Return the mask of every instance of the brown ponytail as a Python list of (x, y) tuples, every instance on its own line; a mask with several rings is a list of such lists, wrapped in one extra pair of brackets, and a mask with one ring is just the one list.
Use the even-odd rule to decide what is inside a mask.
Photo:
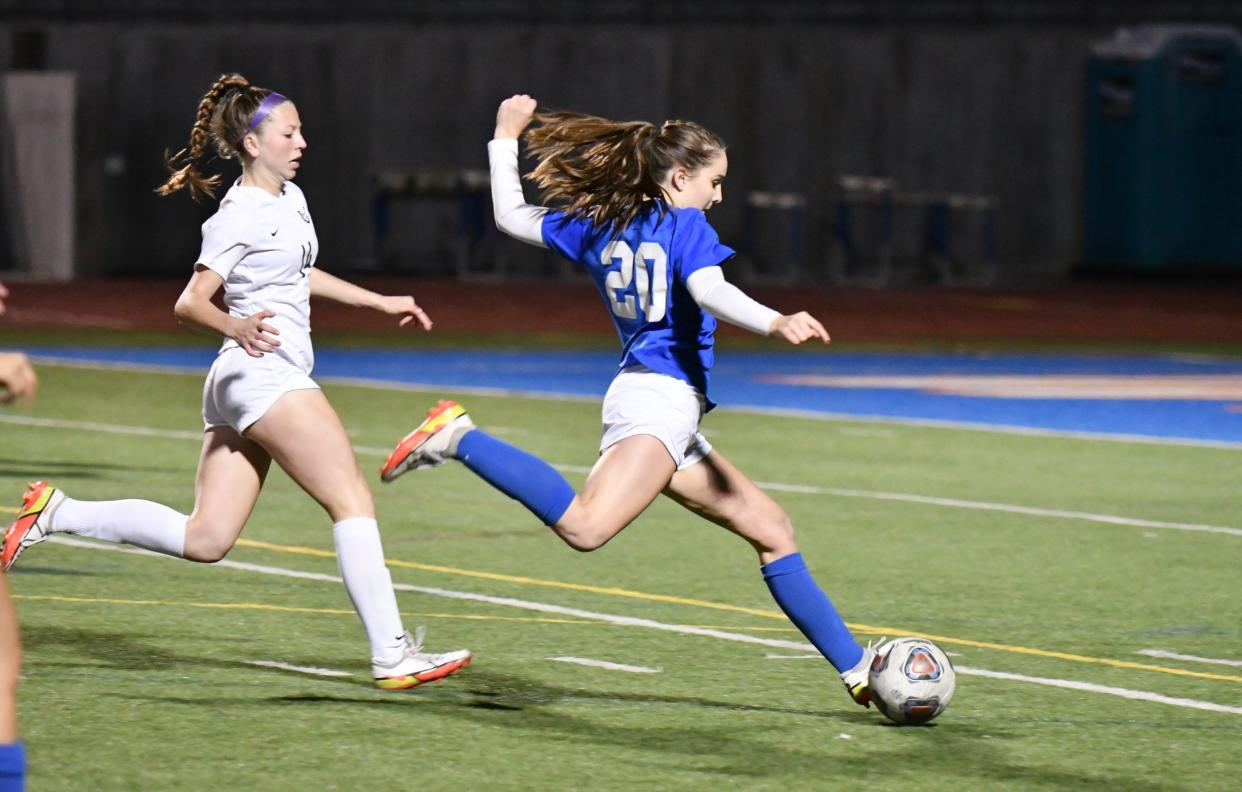
[(649, 122), (616, 122), (593, 116), (569, 112), (549, 112), (536, 115), (541, 125), (526, 132), (528, 151), (540, 162), (529, 177), (543, 190), (543, 200), (556, 205), (571, 216), (586, 218), (599, 227), (624, 228), (640, 213), (648, 200), (659, 201), (663, 211), (665, 198), (660, 184), (670, 170), (679, 165), (696, 171), (725, 149), (724, 141), (701, 125), (686, 121), (666, 121), (658, 132)]
[(205, 196), (213, 197), (220, 180), (220, 175), (205, 176), (200, 169), (210, 159), (209, 145), (214, 142), (217, 157), (224, 159), (241, 159), (244, 154), (242, 141), (249, 129), (249, 120), (270, 91), (253, 85), (242, 74), (221, 74), (200, 101), (195, 122), (190, 134), (189, 146), (173, 154), (165, 153), (165, 163), (171, 172), (168, 180), (154, 191), (163, 197), (188, 187), (192, 198), (197, 201)]

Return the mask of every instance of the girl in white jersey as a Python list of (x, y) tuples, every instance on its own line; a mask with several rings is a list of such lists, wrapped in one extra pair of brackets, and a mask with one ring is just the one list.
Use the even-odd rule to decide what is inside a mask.
[[(421, 627), (414, 638), (403, 627), (389, 573), (385, 565), (372, 497), (338, 416), (310, 375), (314, 363), (309, 321), (311, 296), (378, 310), (430, 330), (431, 321), (410, 296), (381, 296), (313, 267), (319, 246), (304, 196), (293, 182), (307, 145), (295, 105), (280, 94), (253, 85), (239, 74), (222, 75), (201, 100), (188, 148), (169, 160), (171, 178), (157, 191), (164, 196), (188, 187), (193, 197), (211, 196), (220, 177), (207, 178), (198, 170), (213, 143), (219, 157), (240, 160), (242, 173), (221, 201), (219, 210), (203, 225), (203, 247), (190, 279), (174, 308), (178, 319), (191, 327), (223, 336), (225, 340), (205, 382), (203, 401), (204, 439), (195, 486), (195, 508), (189, 516), (148, 500), (79, 502), (41, 481), (31, 485), (16, 521), (6, 532), (2, 563), (6, 572), (26, 548), (59, 531), (129, 544), (208, 564), (223, 558), (235, 543), (253, 509), (272, 459), (330, 515), (341, 575), (370, 641), (374, 682), (382, 689), (403, 689), (455, 673), (471, 662), (469, 650), (432, 654), (421, 651)], [(226, 313), (213, 306), (212, 298), (223, 287)]]
[(698, 427), (703, 414), (712, 407), (708, 387), (717, 318), (793, 343), (830, 339), (820, 322), (805, 312), (783, 315), (754, 301), (725, 280), (722, 267), (733, 255), (706, 221), (706, 212), (720, 201), (728, 164), (723, 141), (702, 126), (689, 121), (668, 121), (658, 128), (648, 122), (620, 122), (568, 112), (545, 114), (526, 136), (530, 154), (539, 161), (532, 177), (558, 209), (526, 204), (519, 176), (517, 140), (532, 120), (536, 102), (524, 94), (504, 101), (498, 111), (494, 138), (488, 145), (497, 226), (519, 240), (551, 249), (581, 266), (594, 279), (623, 343), (619, 370), (604, 398), (600, 456), (579, 493), (549, 464), (474, 427), (461, 404), (442, 402), (396, 448), (380, 473), (386, 482), (411, 469), (457, 459), (489, 483), (522, 503), (577, 551), (600, 548), (637, 517), (660, 493), (747, 540), (758, 555), (760, 569), (775, 601), (839, 673), (851, 698), (869, 707), (868, 672), (874, 653), (855, 640), (833, 605), (813, 579), (794, 540), (794, 530), (785, 511), (705, 440)]

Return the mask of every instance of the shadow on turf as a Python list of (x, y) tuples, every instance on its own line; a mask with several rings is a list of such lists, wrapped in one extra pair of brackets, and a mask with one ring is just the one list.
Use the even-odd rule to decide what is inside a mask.
[(76, 577), (93, 577), (102, 574), (97, 572), (84, 570), (52, 567), (42, 566), (44, 567), (32, 566), (24, 563), (19, 567), (7, 574), (20, 575), (30, 575), (34, 576), (41, 575), (46, 575)]
[[(813, 768), (836, 779), (874, 779), (877, 770), (874, 757), (832, 758), (811, 748), (771, 743), (769, 731), (757, 736), (746, 717), (750, 713), (797, 716), (790, 724), (802, 746), (820, 730), (823, 744), (836, 740), (843, 729), (881, 728), (903, 740), (903, 748), (884, 752), (885, 766), (943, 773), (945, 777), (993, 784), (1032, 783), (1053, 788), (1157, 790), (1164, 787), (1132, 778), (1103, 778), (1054, 769), (1018, 765), (1008, 759), (1005, 742), (1024, 736), (997, 723), (939, 721), (926, 727), (900, 728), (870, 711), (855, 709), (845, 701), (824, 703), (829, 709), (821, 711), (704, 698), (560, 687), (513, 674), (500, 674), (472, 668), (446, 681), (401, 692), (377, 691), (359, 677), (309, 679), (301, 673), (253, 666), (244, 662), (180, 655), (143, 643), (139, 637), (122, 633), (26, 626), (22, 633), (28, 657), (59, 649), (90, 660), (83, 662), (55, 660), (57, 669), (109, 667), (146, 673), (174, 668), (182, 676), (193, 667), (293, 677), (322, 691), (329, 684), (340, 693), (305, 693), (264, 697), (110, 695), (117, 698), (207, 708), (227, 717), (230, 709), (243, 719), (250, 708), (328, 706), (376, 708), (417, 707), (419, 712), (545, 736), (559, 744), (567, 743), (599, 749), (617, 748), (677, 755), (684, 769), (716, 775), (753, 778), (781, 776), (798, 767)], [(687, 727), (667, 711), (681, 709), (737, 713), (734, 724), (718, 727)], [(619, 706), (651, 712), (640, 728), (607, 722), (606, 708)], [(588, 718), (566, 713), (563, 705), (598, 704)], [(319, 666), (325, 660), (307, 659), (298, 662)], [(357, 664), (353, 660), (336, 662), (338, 668)]]
[(39, 478), (51, 480), (55, 483), (64, 479), (81, 480), (105, 478), (96, 472), (109, 470), (167, 472), (167, 467), (124, 464), (112, 464), (100, 462), (86, 462), (71, 460), (54, 460), (33, 458), (28, 456), (19, 458), (0, 457), (0, 476), (19, 478)]
[[(853, 709), (844, 700), (820, 711), (712, 699), (555, 686), (513, 674), (499, 674), (472, 668), (447, 681), (402, 692), (380, 692), (358, 677), (310, 679), (296, 672), (256, 667), (243, 662), (176, 655), (122, 634), (40, 627), (27, 630), (24, 641), (32, 654), (50, 647), (70, 648), (91, 658), (91, 663), (56, 662), (57, 668), (106, 665), (127, 670), (153, 671), (197, 667), (294, 677), (321, 690), (327, 684), (341, 693), (308, 693), (262, 697), (112, 695), (124, 699), (204, 708), (246, 719), (252, 707), (308, 707), (417, 708), (417, 712), (543, 736), (556, 743), (581, 746), (585, 750), (623, 749), (676, 756), (684, 770), (721, 776), (750, 779), (782, 776), (794, 768), (813, 768), (838, 780), (875, 778), (876, 768), (874, 757), (832, 758), (812, 747), (816, 730), (825, 744), (834, 741), (843, 729), (882, 728), (904, 740), (901, 749), (885, 751), (884, 764), (897, 768), (918, 768), (991, 784), (1032, 783), (1058, 788), (1105, 789), (1156, 790), (1162, 788), (1133, 779), (1105, 779), (1057, 770), (1016, 765), (1007, 760), (1003, 743), (1017, 737), (996, 724), (946, 723), (920, 728), (899, 728), (874, 713)], [(798, 730), (797, 745), (771, 742), (770, 732), (756, 733), (747, 717), (748, 712), (796, 716), (789, 728)], [(728, 726), (686, 727), (670, 710), (705, 710), (738, 715)], [(651, 713), (638, 728), (609, 722), (608, 707), (640, 708)], [(597, 705), (586, 718), (565, 712), (564, 705)], [(340, 661), (336, 667), (350, 667), (356, 661)], [(325, 662), (306, 658), (308, 666)]]

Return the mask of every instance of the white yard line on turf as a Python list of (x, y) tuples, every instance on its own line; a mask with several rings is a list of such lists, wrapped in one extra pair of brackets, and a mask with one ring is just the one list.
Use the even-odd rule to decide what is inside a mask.
[[(603, 613), (508, 597), (502, 597), (393, 582), (395, 589), (452, 599), (477, 602), (597, 621), (619, 626), (634, 627), (802, 652), (813, 649), (808, 643), (760, 637), (720, 630), (660, 622), (648, 619)], [(960, 674), (1023, 682), (1111, 695), (1132, 699), (1202, 710), (1242, 715), (1242, 708), (1191, 699), (1172, 697), (1153, 692), (1106, 686), (1079, 681), (1037, 677), (958, 666), (955, 670)], [(342, 584), (341, 578), (333, 575), (251, 563), (223, 560), (216, 562), (214, 566), (269, 575)], [(169, 557), (134, 548), (82, 540), (55, 535), (49, 540), (61, 545), (94, 550), (134, 554), (164, 559)]]
[(568, 656), (558, 656), (546, 658), (553, 661), (580, 665), (608, 670), (636, 673), (661, 673), (663, 668), (654, 668), (622, 664), (601, 660)]
[[(1038, 428), (936, 419), (922, 419), (863, 414), (829, 413), (789, 408), (774, 408), (752, 405), (726, 405), (719, 407), (722, 411), (826, 421), (969, 431), (1039, 437), (1058, 437), (1084, 440), (1242, 450), (1242, 443), (1191, 438), (1180, 438)], [(436, 394), (450, 391), (463, 394), (490, 397), (514, 397), (548, 401), (599, 402), (600, 397), (579, 394), (426, 383), (403, 383), (347, 377), (318, 377), (321, 383), (382, 390)], [(203, 376), (206, 368), (130, 363), (109, 363), (51, 356), (34, 356), (33, 360), (40, 364), (92, 370), (129, 371)]]
[(1211, 702), (1168, 696), (1149, 692), (1069, 680), (1045, 678), (959, 666), (955, 666), (956, 673), (972, 675), (995, 679), (1025, 682), (1054, 687), (1106, 694), (1134, 700), (1141, 700), (1201, 710), (1234, 714), (1242, 714), (1242, 707), (1224, 705)]
[(1143, 649), (1136, 652), (1138, 654), (1157, 658), (1178, 660), (1236, 667), (1242, 667), (1242, 661), (1236, 660), (1209, 658), (1199, 656), (1183, 654), (1157, 649)]
[(1076, 511), (1047, 509), (1000, 503), (971, 501), (909, 494), (834, 488), (826, 488), (765, 482), (755, 482), (763, 488), (779, 491), (813, 494), (826, 494), (835, 496), (906, 502), (953, 508), (993, 511), (1051, 518), (1078, 520), (1135, 527), (1158, 528), (1242, 536), (1242, 529), (1230, 527), (1150, 520)]
[(328, 677), (349, 677), (353, 675), (348, 672), (314, 667), (292, 665), (276, 661), (247, 661), (248, 665), (263, 667), (296, 672), (305, 674)]
[(937, 419), (922, 419), (863, 414), (831, 413), (785, 408), (772, 408), (748, 405), (732, 405), (720, 408), (726, 411), (837, 422), (870, 423), (938, 429), (969, 431), (1022, 436), (1064, 438), (1082, 440), (1187, 447), (1198, 447), (1231, 450), (1242, 450), (1242, 442), (1127, 434), (1052, 429)]
[(139, 426), (112, 424), (88, 421), (40, 418), (27, 416), (0, 414), (0, 422), (12, 424), (52, 429), (61, 429), (75, 431), (88, 431), (109, 434), (156, 437), (157, 438), (202, 441), (203, 431), (173, 430)]
[[(1189, 523), (1161, 521), (1085, 512), (1037, 508), (1012, 504), (973, 501), (908, 494), (758, 481), (758, 485), (764, 489), (802, 494), (904, 502), (941, 507), (1012, 513), (1044, 518), (1074, 520), (1131, 527), (1150, 528), (1242, 536), (1242, 528)], [(183, 440), (201, 441), (201, 432), (159, 429), (148, 427), (0, 414), (0, 422), (45, 428), (133, 435)], [(366, 446), (354, 446), (357, 453), (387, 458), (392, 449)], [(574, 473), (587, 473), (591, 468), (575, 465), (553, 464), (558, 470)]]

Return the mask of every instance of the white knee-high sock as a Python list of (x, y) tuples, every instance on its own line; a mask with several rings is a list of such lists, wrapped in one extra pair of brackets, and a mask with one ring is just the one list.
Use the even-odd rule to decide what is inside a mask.
[(373, 518), (346, 518), (334, 524), (333, 531), (340, 571), (349, 597), (362, 621), (370, 642), (374, 663), (390, 665), (401, 657), (404, 644), (404, 629), (390, 575), (385, 563), (377, 521)]
[(65, 532), (112, 542), (122, 542), (175, 557), (183, 557), (188, 516), (168, 507), (151, 501), (132, 499), (112, 501), (81, 501), (66, 497), (53, 514), (50, 528), (52, 532)]

